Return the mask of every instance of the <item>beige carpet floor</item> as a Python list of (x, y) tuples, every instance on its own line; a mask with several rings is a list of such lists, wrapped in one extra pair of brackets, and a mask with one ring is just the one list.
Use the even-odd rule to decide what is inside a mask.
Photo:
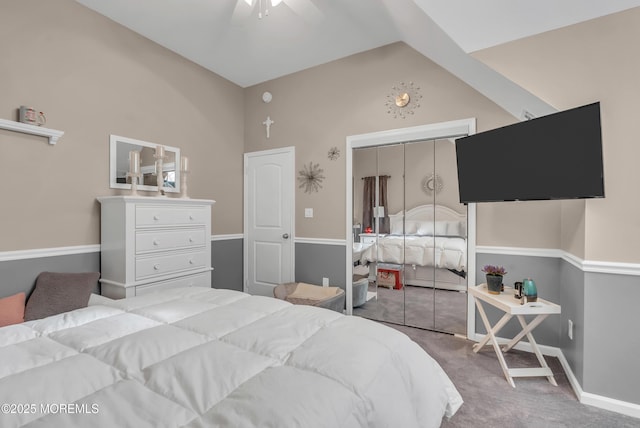
[[(506, 381), (492, 347), (487, 346), (477, 354), (472, 351), (473, 342), (456, 336), (392, 324), (386, 324), (390, 327), (403, 332), (415, 341), (440, 364), (451, 379), (462, 396), (465, 403), (450, 420), (443, 420), (442, 428), (492, 427), (503, 428), (589, 427), (594, 428), (640, 428), (640, 419), (630, 417), (582, 404), (578, 401), (557, 358), (546, 357), (547, 362), (554, 373), (558, 386), (554, 386), (548, 382), (546, 378), (519, 378), (515, 380), (516, 388), (512, 388)], [(511, 367), (525, 367), (538, 364), (534, 354), (513, 350), (506, 354), (507, 364)]]

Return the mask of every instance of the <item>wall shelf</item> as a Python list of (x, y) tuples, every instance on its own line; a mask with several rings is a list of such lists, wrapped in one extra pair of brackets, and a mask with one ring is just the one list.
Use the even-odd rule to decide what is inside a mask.
[(19, 122), (2, 119), (0, 119), (0, 129), (2, 129), (40, 136), (47, 137), (49, 144), (53, 145), (57, 143), (58, 139), (65, 133), (61, 131), (23, 123)]

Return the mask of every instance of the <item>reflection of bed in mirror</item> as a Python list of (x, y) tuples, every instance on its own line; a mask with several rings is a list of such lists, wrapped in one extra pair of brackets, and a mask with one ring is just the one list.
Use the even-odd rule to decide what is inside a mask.
[(353, 261), (357, 264), (365, 250), (374, 244), (370, 243), (358, 242), (353, 242)]
[(362, 265), (369, 264), (371, 279), (375, 278), (376, 265), (387, 268), (404, 268), (404, 283), (408, 285), (431, 287), (452, 290), (466, 290), (466, 268), (467, 252), (466, 227), (467, 223), (466, 214), (461, 214), (447, 207), (440, 205), (427, 204), (419, 206), (405, 212), (390, 215), (390, 234), (380, 235), (376, 243), (359, 251), (360, 255), (359, 260)]

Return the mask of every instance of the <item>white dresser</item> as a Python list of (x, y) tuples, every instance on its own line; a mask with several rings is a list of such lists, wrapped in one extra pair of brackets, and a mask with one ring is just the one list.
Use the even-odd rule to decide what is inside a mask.
[(215, 200), (183, 199), (163, 197), (119, 196), (98, 197), (101, 207), (101, 294), (111, 298), (126, 298), (168, 288), (191, 286), (211, 287), (211, 207)]

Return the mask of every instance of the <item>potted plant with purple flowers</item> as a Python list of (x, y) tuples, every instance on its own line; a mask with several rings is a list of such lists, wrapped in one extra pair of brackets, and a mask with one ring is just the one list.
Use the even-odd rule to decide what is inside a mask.
[(505, 267), (500, 266), (486, 265), (481, 269), (486, 275), (486, 280), (488, 292), (491, 294), (500, 294), (502, 288), (503, 280), (503, 276), (507, 273), (504, 268)]

